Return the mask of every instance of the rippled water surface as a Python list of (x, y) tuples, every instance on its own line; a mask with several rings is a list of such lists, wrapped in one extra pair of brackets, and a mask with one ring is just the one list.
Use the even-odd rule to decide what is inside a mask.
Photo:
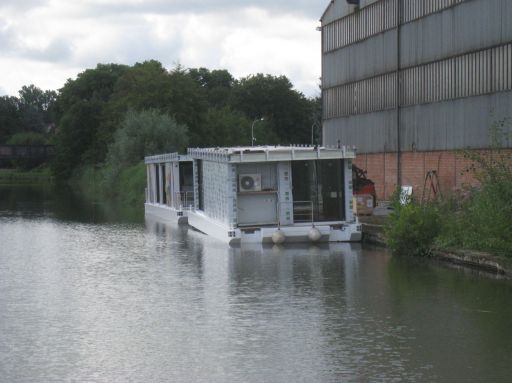
[(261, 248), (229, 248), (197, 232), (133, 218), (110, 218), (103, 207), (86, 204), (68, 194), (37, 188), (0, 186), (0, 382), (100, 381), (241, 382), (309, 382), (420, 381), (509, 382), (512, 375), (512, 283), (468, 270), (450, 268), (424, 260), (395, 258), (381, 250), (345, 244), (325, 247)]

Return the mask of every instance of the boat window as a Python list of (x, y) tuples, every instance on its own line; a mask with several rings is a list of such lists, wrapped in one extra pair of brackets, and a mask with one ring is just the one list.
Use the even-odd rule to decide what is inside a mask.
[(182, 204), (187, 207), (194, 206), (194, 196), (193, 173), (193, 166), (192, 162), (189, 161), (185, 162), (180, 162), (179, 165), (180, 189), (182, 201)]
[(156, 195), (156, 203), (160, 203), (160, 165), (156, 164), (155, 167), (155, 172), (156, 178), (155, 176)]
[(297, 161), (292, 161), (292, 185), (294, 222), (307, 222), (313, 220), (317, 222), (326, 221), (339, 221), (345, 219), (344, 202), (343, 171), (342, 160), (335, 160)]
[(197, 160), (197, 172), (198, 178), (197, 176), (198, 184), (198, 206), (199, 210), (204, 210), (204, 201), (203, 180), (203, 167), (202, 169), (203, 164), (202, 160)]
[(166, 205), (167, 203), (167, 191), (168, 179), (166, 175), (166, 170), (165, 172), (166, 167), (165, 164), (161, 164), (161, 168), (162, 174), (161, 173), (162, 181), (162, 204)]

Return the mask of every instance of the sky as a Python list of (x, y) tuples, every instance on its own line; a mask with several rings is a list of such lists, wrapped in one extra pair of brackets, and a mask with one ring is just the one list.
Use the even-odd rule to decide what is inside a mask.
[(33, 84), (44, 90), (61, 88), (68, 78), (76, 78), (77, 74), (100, 63), (118, 63), (130, 65), (152, 59), (159, 60), (168, 70), (179, 64), (187, 68), (204, 67), (211, 69), (227, 69), (237, 78), (259, 73), (287, 76), (298, 90), (310, 97), (318, 95), (321, 63), (319, 20), (329, 1), (324, 0), (0, 0), (0, 95), (16, 95), (23, 85)]

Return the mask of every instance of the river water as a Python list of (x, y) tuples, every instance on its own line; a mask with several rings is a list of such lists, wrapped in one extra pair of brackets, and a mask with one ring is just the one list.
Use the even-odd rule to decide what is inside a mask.
[(118, 382), (408, 382), (412, 381), (467, 382), (511, 382), (512, 372), (512, 283), (488, 275), (422, 260), (392, 257), (385, 250), (346, 244), (322, 247), (307, 246), (288, 248), (231, 248), (184, 227), (175, 228), (141, 219), (140, 214), (114, 214), (104, 206), (86, 203), (68, 193), (37, 187), (4, 187), (0, 187), (0, 382), (52, 382), (69, 381)]

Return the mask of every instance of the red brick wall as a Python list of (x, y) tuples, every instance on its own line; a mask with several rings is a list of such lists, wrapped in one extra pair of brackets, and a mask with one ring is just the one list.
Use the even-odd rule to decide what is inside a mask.
[[(472, 160), (465, 158), (462, 154), (451, 151), (436, 151), (434, 152), (402, 152), (401, 157), (402, 185), (412, 186), (415, 195), (421, 198), (427, 173), (432, 170), (437, 171), (441, 192), (445, 194), (460, 189), (465, 185), (477, 185), (473, 172), (466, 171), (473, 164)], [(367, 172), (367, 177), (375, 182), (378, 200), (389, 200), (396, 188), (397, 178), (397, 153), (377, 153), (375, 154), (358, 154), (354, 164)], [(512, 149), (504, 152), (512, 158)], [(489, 151), (478, 151), (478, 153), (489, 155)]]

